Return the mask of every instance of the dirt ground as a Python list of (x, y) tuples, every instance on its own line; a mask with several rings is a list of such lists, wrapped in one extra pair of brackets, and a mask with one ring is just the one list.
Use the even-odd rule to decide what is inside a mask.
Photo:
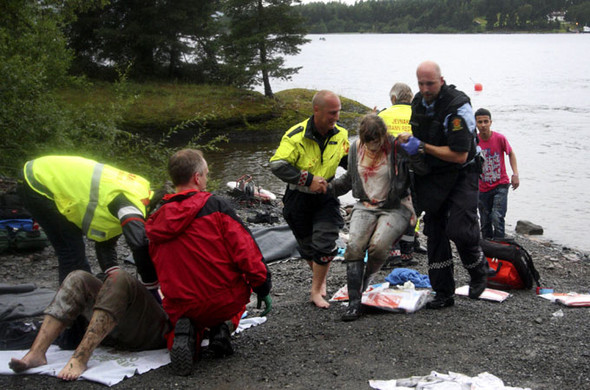
[[(423, 309), (413, 314), (372, 311), (353, 323), (339, 321), (344, 309), (338, 302), (326, 310), (315, 308), (309, 301), (311, 274), (306, 264), (301, 259), (271, 263), (274, 287), (272, 291), (273, 307), (266, 323), (233, 337), (235, 355), (218, 360), (205, 353), (189, 377), (175, 377), (167, 366), (125, 380), (114, 387), (121, 389), (369, 389), (369, 379), (392, 379), (428, 375), (432, 370), (445, 373), (451, 371), (473, 376), (486, 371), (502, 379), (506, 385), (536, 389), (590, 389), (590, 367), (589, 308), (567, 308), (538, 297), (533, 290), (512, 291), (512, 296), (502, 303), (497, 303), (458, 297), (454, 307), (438, 311)], [(541, 275), (542, 285), (563, 292), (589, 293), (590, 260), (587, 254), (550, 243), (517, 235), (516, 240), (530, 252)], [(34, 281), (38, 286), (57, 288), (57, 262), (51, 247), (36, 253), (8, 253), (0, 255), (0, 282), (17, 284)], [(32, 375), (0, 376), (0, 389), (105, 388), (99, 384), (82, 381), (67, 383), (52, 377)], [(329, 297), (346, 283), (344, 262), (335, 261), (329, 273), (328, 292)], [(466, 272), (455, 257), (457, 287), (466, 284), (468, 280)], [(427, 273), (425, 255), (415, 255), (418, 265), (413, 267), (423, 274)], [(93, 270), (99, 272), (92, 250), (88, 251)], [(245, 219), (256, 210), (241, 208), (240, 215)], [(120, 258), (124, 259), (130, 252), (120, 244)], [(133, 266), (124, 265), (129, 271), (134, 272)], [(384, 278), (390, 270), (381, 273)]]

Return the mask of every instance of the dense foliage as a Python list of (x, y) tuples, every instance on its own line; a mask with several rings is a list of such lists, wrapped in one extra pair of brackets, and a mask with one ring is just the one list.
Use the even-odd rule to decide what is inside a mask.
[(213, 83), (249, 87), (256, 84), (264, 84), (266, 96), (272, 97), (269, 77), (288, 78), (298, 69), (284, 68), (282, 55), (296, 54), (301, 44), (305, 43), (303, 21), (297, 9), (291, 6), (300, 0), (110, 0), (105, 7), (100, 7), (77, 13), (77, 20), (68, 26), (67, 33), (70, 45), (75, 53), (74, 71), (83, 74), (113, 78), (116, 68), (127, 68), (132, 79), (173, 79), (199, 83)]
[(469, 33), (490, 31), (494, 32), (517, 31), (551, 31), (560, 29), (560, 23), (551, 17), (552, 12), (562, 11), (566, 13), (566, 19), (583, 24), (589, 23), (590, 9), (590, 1), (570, 0), (364, 0), (359, 0), (352, 5), (336, 2), (323, 3), (317, 2), (301, 6), (301, 12), (311, 33), (375, 32), (376, 33), (449, 33), (462, 32)]
[[(35, 1), (25, 0), (4, 0), (0, 5), (0, 133), (2, 140), (0, 148), (0, 175), (15, 177), (26, 160), (47, 154), (82, 155), (89, 158), (93, 158), (148, 177), (163, 180), (167, 158), (172, 150), (165, 144), (167, 134), (160, 140), (155, 141), (118, 129), (122, 114), (137, 98), (128, 87), (125, 73), (120, 74), (114, 89), (116, 93), (110, 104), (96, 106), (92, 103), (80, 104), (75, 109), (63, 99), (60, 92), (65, 88), (74, 86), (91, 94), (94, 88), (89, 82), (68, 75), (74, 54), (67, 47), (67, 39), (63, 32), (65, 26), (73, 15), (91, 4), (87, 1), (70, 1), (65, 8), (60, 0)], [(169, 131), (174, 132), (192, 121), (188, 119)]]

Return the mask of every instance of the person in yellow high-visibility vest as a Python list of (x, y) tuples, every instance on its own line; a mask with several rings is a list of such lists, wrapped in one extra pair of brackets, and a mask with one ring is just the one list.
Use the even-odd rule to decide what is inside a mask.
[[(410, 118), (412, 113), (411, 104), (413, 97), (411, 87), (404, 83), (399, 82), (394, 84), (389, 93), (392, 106), (377, 113), (384, 121), (387, 127), (387, 132), (396, 137), (405, 132), (411, 132)], [(387, 266), (409, 265), (413, 263), (413, 252), (424, 253), (426, 252), (425, 248), (421, 246), (418, 240), (419, 224), (419, 220), (411, 220), (407, 230), (398, 243), (393, 248)], [(413, 201), (417, 218), (420, 214), (415, 201)]]
[(302, 257), (306, 259), (312, 271), (311, 301), (318, 307), (327, 309), (330, 305), (324, 298), (326, 294), (326, 281), (330, 264), (338, 250), (336, 243), (340, 229), (345, 224), (339, 209), (340, 204), (338, 199), (326, 193), (328, 184), (335, 176), (339, 164), (346, 168), (349, 145), (348, 131), (337, 124), (341, 108), (340, 98), (331, 91), (323, 90), (316, 93), (312, 99), (313, 113), (311, 117), (287, 130), (270, 162), (272, 173), (286, 183), (287, 187), (283, 200), (284, 205), (283, 214), (297, 240)]
[(60, 285), (71, 271), (77, 270), (92, 271), (85, 253), (84, 236), (94, 241), (98, 261), (102, 272), (109, 273), (119, 269), (115, 244), (122, 233), (130, 248), (143, 283), (157, 297), (158, 279), (149, 255), (148, 242), (145, 232), (145, 220), (150, 210), (163, 194), (154, 195), (150, 188), (150, 183), (142, 177), (86, 158), (74, 156), (44, 156), (25, 163), (19, 182), (18, 191), (26, 208), (47, 234), (58, 258), (58, 269)]

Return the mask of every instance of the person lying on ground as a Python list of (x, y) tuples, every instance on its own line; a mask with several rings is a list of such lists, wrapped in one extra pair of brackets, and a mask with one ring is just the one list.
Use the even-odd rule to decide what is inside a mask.
[(12, 358), (8, 365), (12, 370), (18, 373), (47, 364), (46, 353), (49, 347), (67, 327), (73, 323), (79, 315), (89, 320), (87, 328), (72, 356), (56, 377), (64, 380), (71, 381), (78, 379), (87, 368), (88, 361), (96, 348), (102, 344), (126, 350), (139, 351), (164, 348), (167, 344), (163, 335), (169, 331), (169, 322), (166, 314), (157, 300), (138, 280), (120, 268), (108, 273), (104, 282), (86, 271), (75, 270), (67, 276), (51, 303), (44, 311), (45, 315), (40, 329), (30, 349), (23, 358)]
[[(359, 139), (352, 143), (348, 156), (348, 172), (330, 182), (329, 188), (335, 196), (340, 196), (352, 189), (353, 195), (357, 200), (351, 213), (349, 238), (344, 256), (347, 267), (347, 281), (349, 304), (346, 312), (342, 317), (343, 322), (357, 320), (361, 314), (361, 294), (370, 284), (373, 278), (380, 270), (388, 257), (392, 243), (397, 242), (406, 230), (411, 218), (415, 217), (409, 187), (409, 176), (408, 161), (403, 150), (388, 132), (384, 120), (375, 114), (369, 114), (362, 119), (359, 132)], [(363, 260), (368, 249), (367, 265)]]
[(174, 154), (169, 161), (168, 169), (177, 193), (164, 196), (164, 204), (146, 222), (146, 232), (150, 242), (150, 251), (163, 292), (163, 306), (175, 328), (167, 336), (173, 371), (179, 375), (189, 375), (192, 371), (194, 359), (198, 357), (198, 352), (205, 330), (209, 329), (209, 347), (218, 357), (233, 354), (230, 336), (238, 324), (253, 291), (257, 294), (260, 305), (263, 300), (266, 306), (263, 316), (271, 309), (271, 275), (260, 250), (251, 233), (225, 199), (206, 192), (208, 169), (207, 163), (199, 150), (185, 149)]

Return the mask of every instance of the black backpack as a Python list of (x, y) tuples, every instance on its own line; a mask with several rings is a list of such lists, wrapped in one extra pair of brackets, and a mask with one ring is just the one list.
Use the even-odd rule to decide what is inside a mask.
[(490, 266), (491, 272), (488, 278), (488, 286), (492, 288), (505, 289), (531, 289), (534, 283), (540, 287), (540, 276), (533, 263), (531, 255), (521, 246), (513, 240), (494, 241), (483, 239), (480, 244)]
[(32, 217), (30, 213), (26, 210), (20, 198), (16, 192), (7, 192), (3, 193), (0, 193), (0, 220), (15, 219), (31, 219)]

